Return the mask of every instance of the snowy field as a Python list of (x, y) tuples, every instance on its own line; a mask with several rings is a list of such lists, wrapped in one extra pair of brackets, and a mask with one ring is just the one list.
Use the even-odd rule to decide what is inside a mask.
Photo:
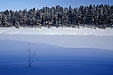
[[(0, 75), (113, 75), (113, 29), (94, 29), (82, 28), (78, 29), (74, 28), (75, 29), (69, 28), (50, 28), (52, 29), (44, 28), (40, 28), (42, 29), (36, 28), (22, 28), (18, 29), (14, 28), (0, 28)], [(31, 48), (32, 52), (32, 54), (37, 47), (38, 49), (34, 61), (31, 68), (28, 67), (28, 46), (29, 42), (31, 44)]]
[(57, 27), (47, 28), (44, 27), (40, 28), (24, 28), (20, 27), (19, 29), (12, 27), (8, 27), (10, 28), (0, 28), (0, 34), (28, 34), (26, 35), (30, 34), (34, 35), (34, 34), (38, 35), (36, 34), (41, 35), (94, 35), (98, 36), (96, 35), (101, 36), (113, 36), (113, 29), (108, 28), (106, 29), (97, 29), (99, 28), (95, 29), (90, 28), (84, 27), (86, 28), (80, 27), (80, 29), (76, 28), (69, 28), (71, 27), (67, 28), (69, 27), (63, 28), (62, 27), (56, 28)]

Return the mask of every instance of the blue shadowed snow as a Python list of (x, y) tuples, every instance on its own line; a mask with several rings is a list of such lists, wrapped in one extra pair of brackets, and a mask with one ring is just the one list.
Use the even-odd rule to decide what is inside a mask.
[(106, 50), (94, 48), (64, 48), (51, 45), (40, 43), (29, 43), (31, 44), (31, 48), (32, 52), (32, 54), (37, 47), (38, 49), (38, 50), (35, 57), (34, 62), (31, 68), (28, 67), (28, 46), (29, 42), (18, 41), (6, 40), (0, 40), (0, 75), (113, 75), (113, 51), (109, 50)]

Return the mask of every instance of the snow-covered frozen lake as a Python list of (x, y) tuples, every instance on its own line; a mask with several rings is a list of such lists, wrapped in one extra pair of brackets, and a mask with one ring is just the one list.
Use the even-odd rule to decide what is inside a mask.
[[(88, 28), (83, 29), (79, 29), (63, 28), (58, 29), (54, 28), (50, 29), (44, 28), (40, 29), (24, 28), (19, 29), (11, 28), (0, 28), (0, 75), (113, 75), (113, 29), (105, 29), (107, 30), (99, 29), (86, 29)], [(32, 52), (37, 48), (38, 48), (38, 50), (35, 57), (34, 62), (31, 68), (28, 67), (28, 46), (29, 42), (31, 44), (31, 48)]]

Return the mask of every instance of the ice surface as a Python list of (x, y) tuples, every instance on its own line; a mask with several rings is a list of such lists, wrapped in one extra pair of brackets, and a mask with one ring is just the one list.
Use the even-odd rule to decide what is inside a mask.
[(77, 75), (112, 75), (113, 73), (112, 68), (113, 70), (113, 51), (109, 50), (98, 49), (94, 48), (64, 48), (51, 45), (40, 43), (31, 43), (31, 49), (33, 54), (34, 49), (38, 48), (38, 50), (35, 57), (34, 62), (31, 68), (28, 67), (28, 44), (29, 42), (18, 41), (6, 40), (0, 40), (0, 74), (3, 75), (39, 75), (74, 75), (78, 74)]
[(5, 40), (10, 40), (21, 41), (33, 43), (43, 43), (56, 46), (67, 48), (96, 48), (109, 50), (113, 50), (113, 37), (111, 36), (99, 36), (83, 35), (29, 35), (31, 34), (27, 35), (23, 34), (24, 35), (14, 34), (16, 35), (12, 34), (13, 35), (6, 34), (8, 35), (4, 34), (6, 35), (1, 34), (0, 37), (0, 39)]
[[(0, 28), (0, 75), (113, 75), (113, 30), (111, 29), (105, 29), (107, 30), (99, 29), (90, 29), (84, 28), (86, 29), (80, 28), (82, 29), (61, 28), (58, 29), (56, 28), (49, 29), (45, 28), (40, 29), (26, 28), (27, 29), (23, 28), (18, 29), (14, 28)], [(32, 55), (36, 48), (38, 48), (34, 61), (31, 68), (28, 67), (28, 44), (32, 45), (31, 46), (31, 54), (32, 52)]]

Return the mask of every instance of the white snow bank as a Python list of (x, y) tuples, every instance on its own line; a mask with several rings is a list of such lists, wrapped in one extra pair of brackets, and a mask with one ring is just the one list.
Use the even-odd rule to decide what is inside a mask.
[(22, 28), (22, 27), (18, 29), (13, 27), (9, 27), (11, 28), (0, 28), (0, 34), (29, 34), (44, 35), (90, 35), (105, 36), (113, 36), (113, 29), (108, 28), (106, 29), (98, 29), (84, 28), (81, 27), (80, 29), (74, 28), (67, 28), (69, 27), (65, 28), (60, 28), (62, 27), (58, 28), (52, 27), (53, 28), (48, 28), (42, 27), (41, 29), (39, 28)]
[(42, 27), (41, 29), (39, 28), (24, 28), (20, 27), (22, 28), (17, 29), (13, 27), (11, 29), (11, 27), (9, 28), (0, 28), (0, 40), (10, 40), (21, 41), (35, 43), (40, 42), (38, 43), (43, 43), (47, 44), (61, 47), (66, 48), (96, 48), (109, 50), (113, 50), (113, 29), (108, 29), (110, 28), (105, 29), (101, 29), (81, 28), (80, 29), (74, 28), (56, 28), (54, 27), (49, 29), (49, 28)]
[(0, 37), (1, 40), (6, 40), (21, 41), (35, 43), (42, 43), (52, 45), (61, 47), (66, 48), (96, 48), (109, 50), (113, 50), (113, 36), (99, 36), (83, 35), (21, 35), (17, 34), (17, 35), (12, 34), (12, 35), (5, 34), (1, 34)]

